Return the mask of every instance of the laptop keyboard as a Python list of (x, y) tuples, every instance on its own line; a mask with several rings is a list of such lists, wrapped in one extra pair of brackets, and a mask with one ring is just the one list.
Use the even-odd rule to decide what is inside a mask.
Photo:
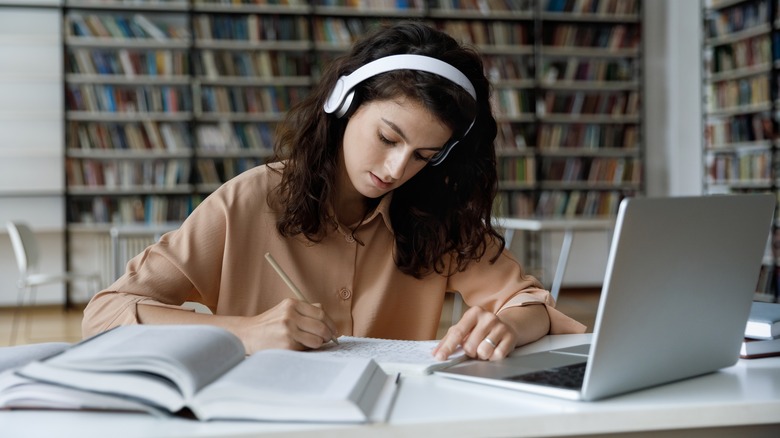
[(586, 367), (586, 362), (564, 366), (523, 374), (506, 378), (506, 380), (521, 382), (525, 382), (569, 389), (581, 389)]

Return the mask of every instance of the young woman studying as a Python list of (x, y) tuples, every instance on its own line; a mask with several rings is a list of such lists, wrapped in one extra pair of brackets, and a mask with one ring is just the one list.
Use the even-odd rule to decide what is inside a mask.
[[(505, 250), (502, 236), (491, 226), (491, 207), (497, 188), (494, 142), (496, 125), (489, 102), (490, 87), (479, 55), (445, 34), (420, 23), (406, 22), (383, 28), (356, 43), (348, 55), (332, 62), (307, 98), (289, 114), (276, 139), (274, 159), (230, 180), (201, 203), (178, 230), (167, 234), (129, 262), (124, 276), (92, 299), (85, 311), (82, 334), (90, 336), (118, 325), (200, 323), (222, 326), (239, 336), (249, 353), (268, 348), (315, 349), (340, 335), (403, 339), (434, 339), (447, 291), (458, 291), (470, 309), (448, 331), (433, 354), (444, 359), (460, 345), (469, 357), (490, 360), (502, 359), (517, 346), (537, 340), (545, 334), (583, 332), (585, 327), (556, 310), (548, 292)], [(296, 299), (282, 277), (265, 258), (268, 253), (307, 300)], [(195, 313), (180, 307), (186, 300), (205, 304), (214, 314)]]

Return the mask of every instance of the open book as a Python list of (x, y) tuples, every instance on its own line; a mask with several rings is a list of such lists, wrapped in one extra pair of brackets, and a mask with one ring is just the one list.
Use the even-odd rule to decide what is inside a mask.
[(328, 344), (317, 350), (310, 352), (310, 354), (334, 357), (364, 357), (374, 359), (384, 371), (391, 374), (398, 373), (409, 375), (431, 374), (432, 372), (446, 368), (467, 359), (465, 354), (460, 348), (446, 360), (441, 361), (432, 356), (432, 351), (440, 341), (436, 340), (425, 340), (419, 341), (386, 339), (362, 337), (340, 336), (337, 344)]
[(386, 374), (373, 359), (319, 356), (289, 350), (265, 350), (246, 357), (241, 341), (228, 331), (212, 326), (133, 325), (116, 328), (77, 344), (54, 356), (27, 364), (11, 375), (0, 376), (0, 407), (11, 408), (102, 409), (174, 413), (190, 411), (196, 418), (203, 420), (220, 419), (333, 422), (380, 422), (385, 420), (397, 388), (397, 377)]

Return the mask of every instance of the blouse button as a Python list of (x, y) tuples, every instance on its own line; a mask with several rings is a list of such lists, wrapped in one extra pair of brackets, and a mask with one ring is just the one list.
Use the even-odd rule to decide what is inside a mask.
[(341, 299), (346, 300), (350, 299), (352, 294), (350, 290), (346, 288), (343, 288), (339, 290), (339, 295)]
[(350, 234), (351, 235), (346, 235), (345, 238), (348, 243), (354, 243), (355, 241), (354, 237)]

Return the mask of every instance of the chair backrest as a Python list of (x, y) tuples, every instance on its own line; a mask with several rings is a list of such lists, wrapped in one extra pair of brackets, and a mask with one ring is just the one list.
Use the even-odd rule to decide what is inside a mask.
[(8, 221), (6, 225), (15, 255), (20, 274), (24, 275), (36, 268), (39, 260), (39, 251), (36, 238), (29, 226), (21, 222)]

